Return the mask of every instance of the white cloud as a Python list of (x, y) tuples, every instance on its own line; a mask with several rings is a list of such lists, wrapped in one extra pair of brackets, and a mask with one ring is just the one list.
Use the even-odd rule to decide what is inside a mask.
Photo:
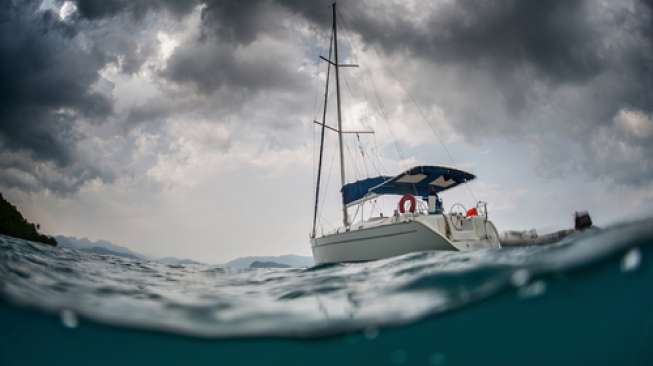
[(615, 125), (631, 136), (640, 139), (645, 139), (653, 137), (653, 116), (638, 110), (622, 109), (618, 113), (614, 118)]
[(58, 14), (61, 20), (65, 21), (72, 15), (77, 11), (77, 7), (75, 3), (71, 1), (65, 1), (59, 10)]

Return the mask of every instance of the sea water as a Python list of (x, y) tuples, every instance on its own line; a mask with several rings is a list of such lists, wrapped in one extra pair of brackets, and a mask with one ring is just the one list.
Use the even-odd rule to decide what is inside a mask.
[(187, 365), (653, 365), (653, 220), (644, 220), (576, 234), (552, 245), (469, 252), (422, 252), (371, 262), (328, 265), (310, 268), (233, 270), (213, 265), (171, 265), (55, 248), (0, 235), (0, 365)]

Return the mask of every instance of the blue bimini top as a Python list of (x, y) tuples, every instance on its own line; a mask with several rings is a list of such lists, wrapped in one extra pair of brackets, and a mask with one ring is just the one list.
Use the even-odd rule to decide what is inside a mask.
[(439, 166), (416, 166), (394, 177), (384, 176), (380, 176), (369, 178), (346, 184), (341, 189), (344, 203), (347, 204), (357, 201), (369, 195), (397, 195), (412, 194), (416, 196), (426, 197), (430, 194), (438, 193), (475, 179), (474, 174), (451, 168)]

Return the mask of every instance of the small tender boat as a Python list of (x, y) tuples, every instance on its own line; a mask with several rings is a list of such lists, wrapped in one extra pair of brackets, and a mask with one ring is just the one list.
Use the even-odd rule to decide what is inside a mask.
[(522, 246), (545, 245), (556, 243), (569, 236), (585, 231), (594, 231), (601, 230), (593, 225), (589, 212), (585, 211), (578, 211), (574, 213), (574, 222), (575, 224), (573, 229), (565, 229), (541, 235), (534, 229), (524, 231), (512, 230), (506, 231), (501, 234), (500, 240), (503, 247), (515, 247)]
[[(461, 251), (500, 247), (498, 231), (488, 218), (486, 202), (478, 202), (477, 206), (467, 211), (461, 204), (454, 204), (448, 213), (444, 212), (442, 202), (438, 194), (474, 179), (474, 175), (461, 170), (440, 166), (416, 166), (395, 176), (377, 176), (346, 184), (343, 135), (351, 133), (358, 134), (370, 131), (343, 131), (342, 126), (340, 92), (339, 68), (356, 65), (339, 64), (335, 3), (333, 5), (333, 22), (331, 42), (328, 58), (320, 57), (328, 63), (324, 100), (324, 109), (321, 122), (315, 121), (321, 128), (321, 136), (315, 196), (315, 203), (311, 241), (313, 255), (316, 264), (374, 260), (414, 252), (432, 250)], [(316, 229), (325, 134), (326, 129), (338, 133), (343, 225), (332, 232), (317, 235)], [(381, 214), (375, 217), (362, 218), (357, 222), (350, 222), (348, 208), (360, 209), (366, 202), (388, 195), (401, 196), (393, 216), (385, 217)], [(338, 128), (329, 126), (325, 122), (329, 87), (329, 75), (332, 67), (335, 72)]]

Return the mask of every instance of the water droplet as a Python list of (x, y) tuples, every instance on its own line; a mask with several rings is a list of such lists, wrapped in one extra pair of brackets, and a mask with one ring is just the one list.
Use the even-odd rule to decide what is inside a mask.
[(626, 253), (622, 259), (621, 266), (621, 270), (624, 272), (628, 272), (636, 270), (640, 265), (642, 256), (639, 248), (632, 248)]
[(68, 309), (65, 309), (60, 312), (60, 317), (63, 325), (67, 328), (71, 328), (71, 329), (75, 328), (79, 325), (79, 321), (77, 316), (73, 311)]
[(525, 298), (531, 298), (539, 296), (543, 294), (546, 290), (546, 284), (543, 280), (539, 280), (519, 289), (519, 296)]
[(407, 359), (407, 355), (405, 350), (399, 349), (400, 350), (395, 350), (391, 355), (391, 362), (398, 365), (400, 364), (404, 364)]
[(516, 287), (521, 287), (527, 284), (530, 279), (530, 272), (527, 270), (523, 269), (519, 269), (512, 274), (511, 279), (511, 283)]
[(429, 364), (432, 365), (441, 365), (445, 364), (446, 360), (446, 356), (442, 353), (438, 352), (434, 352), (429, 358)]
[(370, 340), (374, 339), (379, 335), (379, 331), (377, 327), (371, 326), (366, 328), (365, 327), (364, 334), (365, 338), (369, 339)]

